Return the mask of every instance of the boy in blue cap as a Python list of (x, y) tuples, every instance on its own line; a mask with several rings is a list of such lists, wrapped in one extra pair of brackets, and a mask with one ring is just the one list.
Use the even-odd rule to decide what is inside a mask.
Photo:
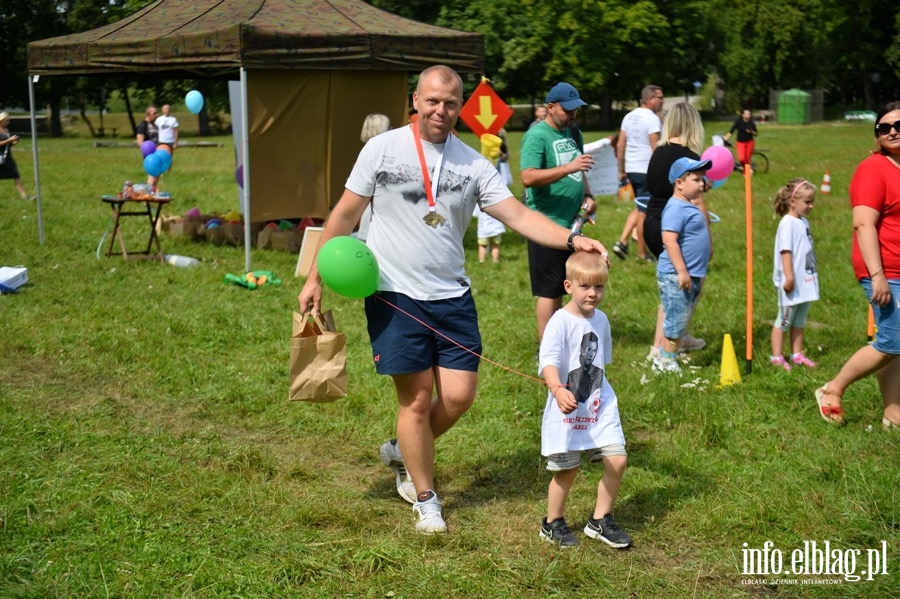
[(674, 186), (672, 201), (668, 202), (662, 214), (662, 234), (664, 249), (660, 255), (657, 267), (657, 277), (660, 297), (664, 312), (663, 332), (666, 340), (653, 364), (654, 371), (680, 373), (681, 369), (676, 360), (678, 341), (685, 332), (705, 278), (710, 255), (711, 243), (707, 222), (703, 214), (694, 202), (700, 200), (707, 186), (704, 174), (711, 165), (710, 160), (694, 160), (684, 156), (673, 163), (669, 172), (669, 180)]

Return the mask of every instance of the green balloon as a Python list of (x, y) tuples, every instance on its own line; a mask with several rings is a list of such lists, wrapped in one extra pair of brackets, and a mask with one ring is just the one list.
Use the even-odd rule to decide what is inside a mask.
[(318, 253), (317, 264), (319, 274), (327, 286), (340, 295), (352, 298), (364, 298), (374, 293), (377, 288), (379, 280), (379, 268), (375, 257), (366, 244), (356, 238), (348, 236), (339, 236), (331, 239), (324, 244)]

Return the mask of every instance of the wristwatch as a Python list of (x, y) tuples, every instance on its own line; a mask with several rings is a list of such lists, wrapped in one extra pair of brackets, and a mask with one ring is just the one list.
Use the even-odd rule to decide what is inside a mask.
[(582, 232), (574, 231), (570, 233), (570, 234), (567, 241), (567, 247), (570, 251), (574, 251), (573, 239), (577, 236), (582, 236)]

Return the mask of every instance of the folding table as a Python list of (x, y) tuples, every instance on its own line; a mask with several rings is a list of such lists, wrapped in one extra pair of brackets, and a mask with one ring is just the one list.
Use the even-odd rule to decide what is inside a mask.
[[(116, 237), (118, 237), (121, 250), (120, 254), (126, 259), (132, 258), (157, 259), (164, 263), (164, 256), (162, 252), (157, 232), (157, 224), (163, 207), (171, 201), (171, 196), (153, 196), (139, 199), (105, 195), (100, 199), (110, 206), (114, 214), (113, 230), (107, 254), (107, 258), (112, 255)], [(140, 252), (133, 252), (130, 256), (126, 246), (123, 233), (120, 227), (120, 218), (132, 216), (146, 218), (149, 228), (149, 237), (146, 249)], [(151, 253), (155, 244), (156, 252)]]

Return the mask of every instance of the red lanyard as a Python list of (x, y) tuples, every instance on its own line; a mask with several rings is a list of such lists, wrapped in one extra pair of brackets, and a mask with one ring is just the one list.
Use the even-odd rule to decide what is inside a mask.
[[(436, 212), (436, 206), (434, 193), (428, 171), (423, 147), (420, 136), (418, 121), (414, 120), (412, 124), (412, 129), (416, 146), (423, 177), (429, 209), (429, 212)], [(438, 178), (440, 174), (438, 170), (436, 174)]]

